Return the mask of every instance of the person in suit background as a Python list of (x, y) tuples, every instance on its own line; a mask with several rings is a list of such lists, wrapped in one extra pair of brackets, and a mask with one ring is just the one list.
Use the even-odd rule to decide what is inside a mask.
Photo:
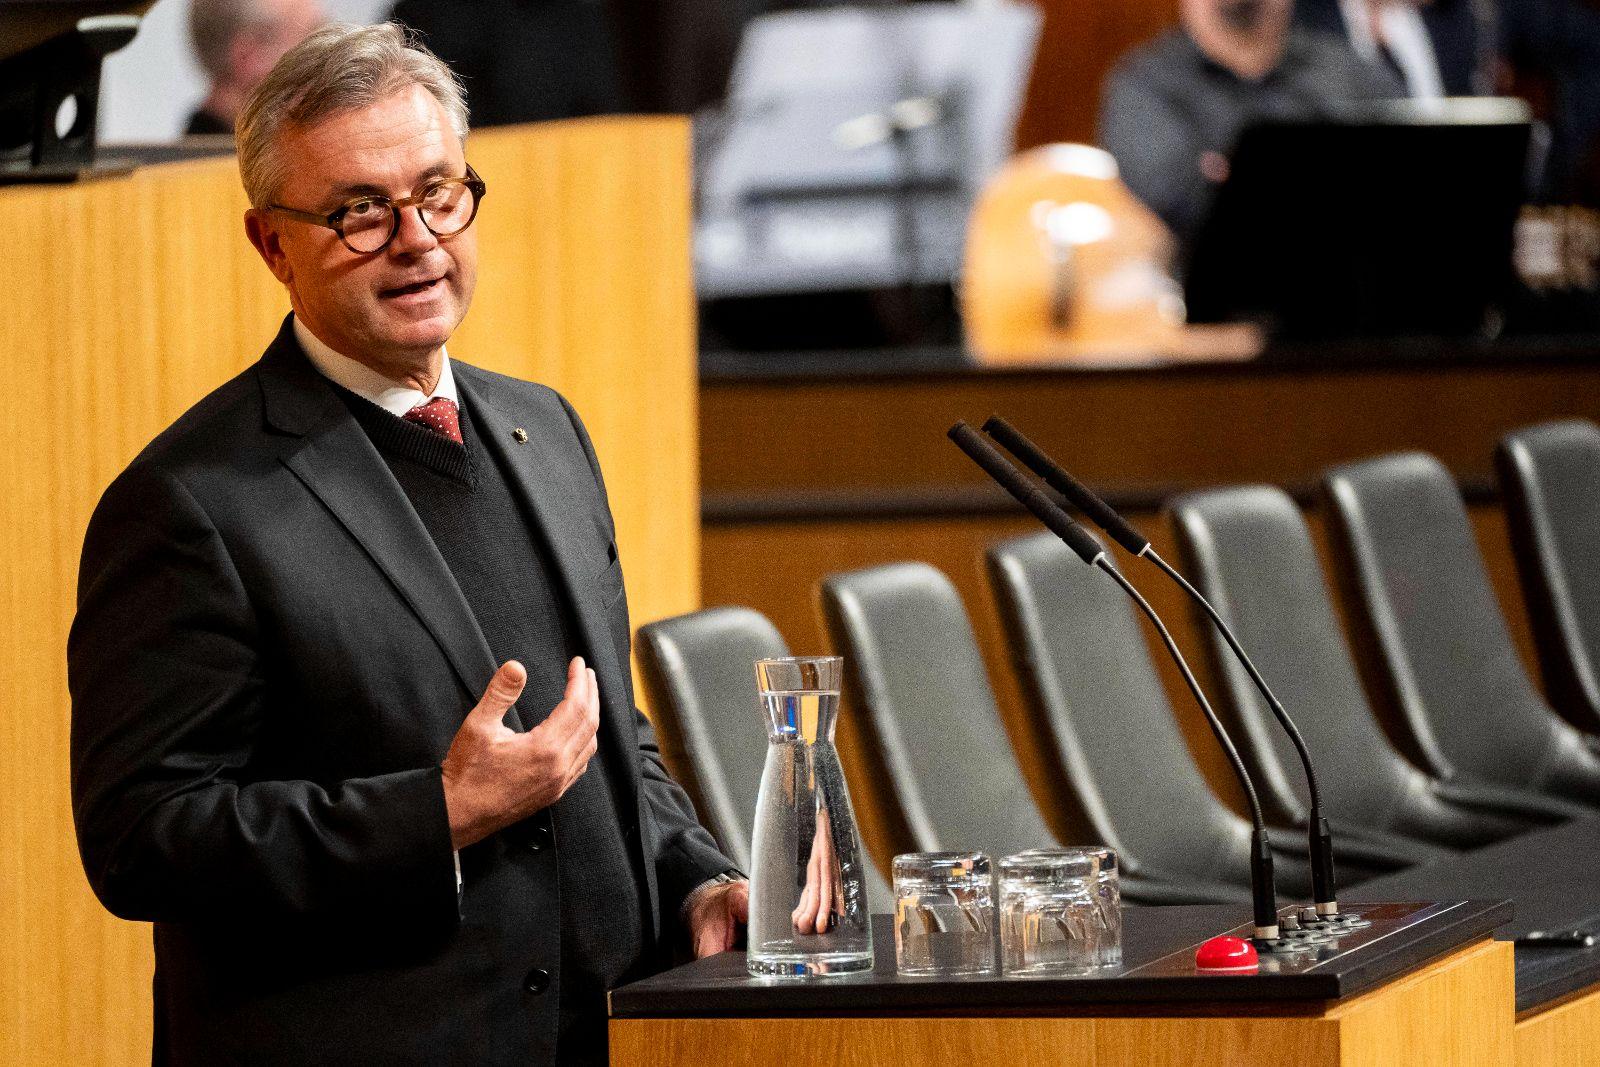
[(189, 31), (194, 53), (209, 82), (207, 96), (192, 113), (185, 130), (186, 135), (232, 135), (239, 110), (283, 54), (327, 20), (317, 0), (192, 0), (189, 12)]
[(447, 68), (395, 25), (322, 28), (286, 55), (244, 109), (237, 129), (248, 238), (288, 293), (292, 311), (259, 362), (200, 402), (152, 442), (107, 489), (87, 529), (70, 647), (73, 810), (84, 867), (97, 896), (117, 916), (155, 922), (156, 1062), (605, 1063), (605, 989), (663, 967), (676, 942), (704, 955), (731, 947), (748, 910), (747, 890), (667, 773), (631, 689), (627, 603), (600, 467), (577, 413), (553, 391), (456, 362), (444, 347), (471, 304), (476, 276), (475, 216), (488, 188), (465, 160), (466, 104)]
[(1332, 115), (1353, 102), (1402, 95), (1400, 84), (1382, 69), (1362, 62), (1338, 39), (1292, 25), (1290, 0), (1181, 0), (1179, 26), (1125, 56), (1110, 74), (1103, 94), (1098, 141), (1116, 158), (1122, 179), (1173, 231), (1183, 249), (1199, 229), (1215, 189), (1227, 176), (1229, 154), (1243, 128), (1262, 120), (1307, 121)]
[(1345, 38), (1361, 59), (1387, 67), (1404, 86), (1408, 96), (1415, 99), (1436, 99), (1448, 96), (1486, 95), (1495, 92), (1499, 77), (1498, 15), (1494, 0), (1299, 0), (1295, 8), (1296, 20), (1307, 27)]
[(1590, 0), (1300, 0), (1295, 9), (1297, 21), (1310, 28), (1343, 36), (1363, 59), (1387, 66), (1405, 84), (1407, 96), (1418, 99), (1500, 94), (1530, 96), (1549, 129), (1549, 143), (1534, 198), (1560, 202), (1591, 200), (1582, 188), (1584, 162), (1600, 153), (1600, 7)]

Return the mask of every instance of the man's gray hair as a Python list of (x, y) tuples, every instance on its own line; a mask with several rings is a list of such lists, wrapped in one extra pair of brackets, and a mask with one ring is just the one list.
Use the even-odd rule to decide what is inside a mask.
[(421, 85), (442, 105), (456, 134), (464, 144), (468, 130), (468, 111), (462, 87), (449, 67), (396, 22), (361, 27), (337, 22), (318, 29), (284, 55), (247, 102), (237, 120), (235, 137), (241, 178), (252, 207), (267, 208), (282, 185), (285, 167), (276, 147), (285, 126), (308, 126), (341, 111), (365, 107), (412, 85)]

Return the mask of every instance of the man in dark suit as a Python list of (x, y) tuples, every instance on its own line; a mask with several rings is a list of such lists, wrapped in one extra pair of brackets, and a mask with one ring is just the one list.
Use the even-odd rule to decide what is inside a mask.
[(1330, 118), (1358, 102), (1400, 95), (1399, 86), (1383, 70), (1363, 64), (1344, 45), (1328, 35), (1300, 30), (1291, 24), (1291, 0), (1181, 0), (1180, 25), (1123, 56), (1106, 81), (1099, 119), (1098, 142), (1116, 158), (1122, 180), (1175, 233), (1183, 262), (1229, 169), (1228, 158), (1243, 130), (1261, 121), (1298, 122)]
[(632, 701), (626, 601), (599, 464), (576, 413), (553, 391), (451, 361), (444, 345), (469, 307), (477, 271), (473, 220), (486, 188), (465, 161), (466, 108), (446, 67), (390, 27), (325, 27), (284, 57), (241, 115), (238, 137), (250, 240), (289, 293), (293, 313), (259, 362), (194, 407), (146, 448), (106, 492), (87, 531), (69, 659), (74, 810), (84, 866), (97, 895), (118, 916), (155, 922), (157, 1062), (541, 1063), (605, 1061), (605, 989), (661, 967), (681, 930), (700, 955), (730, 947), (747, 908), (746, 887), (695, 819)]

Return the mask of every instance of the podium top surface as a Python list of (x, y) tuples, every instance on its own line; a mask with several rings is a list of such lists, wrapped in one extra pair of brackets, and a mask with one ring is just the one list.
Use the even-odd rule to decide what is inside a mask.
[(896, 973), (892, 915), (874, 915), (875, 968), (871, 973), (810, 980), (755, 978), (747, 974), (743, 951), (725, 952), (622, 987), (609, 994), (613, 1017), (856, 1015), (884, 1012), (988, 1009), (1061, 1012), (1093, 1005), (1204, 1002), (1320, 1002), (1350, 996), (1382, 985), (1437, 957), (1486, 936), (1512, 919), (1511, 905), (1504, 900), (1454, 900), (1423, 904), (1361, 905), (1375, 923), (1298, 958), (1265, 956), (1258, 973), (1196, 973), (1193, 950), (1213, 935), (1239, 932), (1247, 910), (1224, 905), (1130, 908), (1124, 912), (1123, 965), (1093, 976), (1019, 979), (1005, 976), (955, 979), (903, 977)]
[[(1535, 930), (1600, 932), (1600, 885), (1594, 877), (1600, 866), (1600, 819), (1577, 820), (1526, 834), (1455, 857), (1419, 866), (1354, 886), (1341, 895), (1341, 901), (1466, 895), (1505, 896), (1514, 902), (1515, 916), (1498, 935), (1513, 939)], [(1518, 944), (1515, 953), (1517, 1010), (1528, 1011), (1600, 981), (1600, 945), (1592, 948), (1528, 947)]]

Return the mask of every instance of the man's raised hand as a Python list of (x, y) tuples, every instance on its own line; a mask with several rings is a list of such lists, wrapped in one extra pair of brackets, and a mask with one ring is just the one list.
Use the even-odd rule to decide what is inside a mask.
[(587, 668), (580, 656), (570, 662), (564, 698), (541, 724), (524, 734), (507, 728), (502, 719), (521, 694), (528, 675), (521, 664), (513, 660), (502, 665), (460, 727), (443, 762), (443, 782), (453, 848), (460, 849), (555, 803), (583, 773), (596, 750), (599, 719), (598, 685), (594, 670)]

